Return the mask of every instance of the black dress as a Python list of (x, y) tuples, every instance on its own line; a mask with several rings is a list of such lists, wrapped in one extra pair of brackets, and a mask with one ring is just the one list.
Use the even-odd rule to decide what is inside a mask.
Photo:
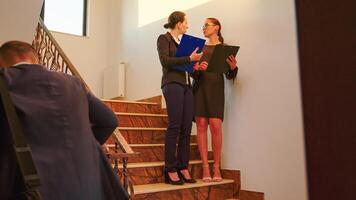
[[(215, 118), (219, 118), (223, 121), (224, 113), (224, 101), (225, 103), (224, 94), (224, 75), (219, 73), (211, 72), (198, 71), (194, 73), (194, 109), (196, 117)], [(203, 56), (201, 61), (206, 61), (209, 63), (210, 58), (215, 47), (214, 45), (205, 45), (203, 49)], [(236, 77), (238, 69), (236, 68), (233, 70), (229, 70), (225, 75), (227, 79), (233, 79)]]

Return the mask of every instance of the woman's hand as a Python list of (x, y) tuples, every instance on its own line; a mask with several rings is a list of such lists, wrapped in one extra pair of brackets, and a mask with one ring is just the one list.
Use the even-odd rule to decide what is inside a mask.
[(226, 61), (229, 65), (230, 66), (230, 70), (235, 70), (233, 69), (237, 68), (237, 62), (236, 58), (232, 55), (230, 55), (226, 60)]
[(200, 66), (198, 62), (194, 64), (193, 68), (196, 72), (197, 71), (200, 69)]
[(206, 71), (207, 67), (208, 67), (208, 63), (205, 61), (204, 61), (200, 63), (197, 62), (193, 67), (195, 71)]
[(200, 70), (202, 71), (206, 71), (206, 70), (208, 66), (208, 62), (204, 61), (200, 63)]
[(197, 53), (197, 52), (199, 48), (198, 47), (191, 53), (190, 58), (191, 63), (193, 61), (199, 61), (201, 58), (203, 54), (201, 51), (201, 53)]

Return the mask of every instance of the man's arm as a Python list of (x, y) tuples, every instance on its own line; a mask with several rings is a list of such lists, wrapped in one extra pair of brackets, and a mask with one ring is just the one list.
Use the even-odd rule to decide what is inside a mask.
[(100, 144), (104, 144), (105, 142), (113, 132), (118, 125), (118, 122), (116, 116), (112, 110), (111, 110), (104, 104), (100, 100), (90, 93), (88, 93), (89, 113), (90, 121), (92, 126), (92, 130), (96, 139), (98, 140)]

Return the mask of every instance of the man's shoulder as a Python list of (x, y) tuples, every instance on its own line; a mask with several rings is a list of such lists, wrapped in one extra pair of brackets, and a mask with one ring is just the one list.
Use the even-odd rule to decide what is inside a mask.
[(39, 67), (41, 72), (38, 73), (43, 73), (43, 77), (44, 76), (48, 78), (52, 81), (62, 82), (62, 84), (73, 85), (77, 85), (78, 87), (82, 87), (82, 83), (80, 79), (78, 77), (58, 71), (50, 70), (46, 67), (42, 65), (33, 65)]
[(63, 72), (52, 71), (48, 70), (48, 74), (54, 78), (55, 78), (59, 81), (61, 81), (65, 83), (66, 84), (72, 84), (76, 85), (80, 87), (82, 87), (82, 81), (77, 77), (69, 74), (61, 73)]
[(80, 79), (72, 75), (61, 72), (49, 70), (47, 70), (47, 73), (51, 74), (51, 75), (60, 77), (71, 80), (76, 81), (77, 81)]
[(0, 68), (0, 72), (4, 75), (5, 80), (10, 84), (23, 84), (27, 82), (31, 82), (35, 80), (47, 80), (55, 84), (71, 87), (83, 88), (82, 81), (78, 78), (72, 75), (61, 72), (50, 70), (46, 67), (42, 65), (30, 64), (24, 64), (26, 65), (21, 65), (10, 67), (4, 68)]

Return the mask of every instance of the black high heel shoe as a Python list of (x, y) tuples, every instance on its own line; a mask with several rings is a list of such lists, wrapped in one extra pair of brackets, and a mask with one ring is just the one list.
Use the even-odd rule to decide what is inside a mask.
[[(184, 183), (182, 179), (180, 178), (179, 180), (175, 181), (170, 178), (168, 173), (170, 172), (164, 172), (165, 179), (165, 183), (175, 185), (183, 185)], [(179, 174), (178, 175), (179, 177)]]
[(182, 180), (186, 183), (195, 183), (198, 182), (194, 179), (193, 178), (187, 179), (186, 178), (181, 171), (182, 170), (179, 170), (177, 171), (180, 178)]

